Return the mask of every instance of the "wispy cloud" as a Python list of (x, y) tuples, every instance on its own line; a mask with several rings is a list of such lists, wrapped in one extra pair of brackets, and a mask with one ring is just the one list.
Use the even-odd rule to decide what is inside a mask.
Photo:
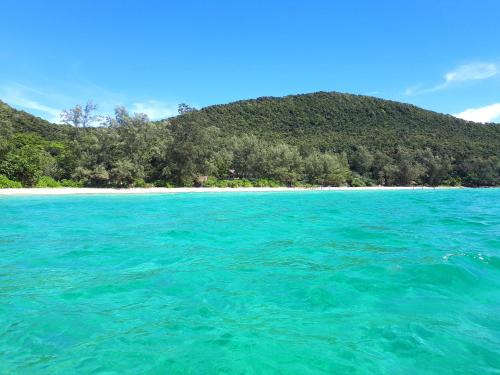
[(177, 115), (177, 110), (176, 106), (169, 105), (159, 101), (153, 100), (149, 100), (144, 102), (139, 102), (133, 103), (132, 112), (137, 113), (143, 113), (147, 115), (150, 119), (155, 120), (162, 119), (173, 116)]
[(450, 72), (445, 75), (445, 83), (450, 84), (448, 83), (456, 82), (474, 80), (480, 80), (489, 78), (494, 76), (498, 73), (497, 65), (492, 63), (477, 63), (475, 64), (463, 65), (459, 67), (455, 70)]
[(489, 105), (483, 107), (466, 109), (465, 111), (455, 114), (454, 116), (465, 120), (485, 123), (489, 122), (500, 121), (500, 103), (497, 103)]
[(443, 78), (442, 82), (430, 87), (423, 87), (420, 85), (413, 86), (406, 89), (404, 93), (408, 96), (434, 92), (449, 88), (451, 86), (462, 82), (484, 80), (496, 76), (499, 70), (499, 64), (482, 62), (476, 63), (462, 65), (453, 70), (446, 73)]
[(60, 109), (46, 105), (37, 100), (31, 98), (30, 93), (40, 94), (36, 91), (21, 85), (9, 85), (0, 87), (0, 98), (9, 104), (29, 111), (34, 111), (42, 117), (52, 122), (60, 122), (60, 117), (61, 109)]
[[(111, 115), (115, 106), (120, 103), (126, 104), (125, 96), (118, 93), (111, 92), (91, 83), (78, 88), (79, 93), (78, 97), (72, 97), (68, 95), (63, 95), (57, 92), (41, 90), (36, 88), (16, 83), (0, 84), (0, 99), (15, 107), (29, 112), (56, 123), (60, 123), (60, 114), (63, 108), (70, 108), (79, 103), (81, 104), (86, 102), (86, 98), (93, 98), (93, 101), (98, 104), (98, 113), (101, 115)], [(143, 113), (153, 120), (161, 119), (173, 116), (177, 114), (177, 106), (156, 100), (137, 100), (129, 107), (132, 113)]]

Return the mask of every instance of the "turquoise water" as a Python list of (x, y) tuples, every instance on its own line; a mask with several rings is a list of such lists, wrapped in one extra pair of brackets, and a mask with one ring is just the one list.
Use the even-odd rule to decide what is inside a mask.
[(481, 190), (245, 193), (117, 196), (1, 197), (0, 207), (0, 374), (65, 374), (80, 373), (123, 374), (275, 374), (477, 374), (500, 373), (500, 189)]

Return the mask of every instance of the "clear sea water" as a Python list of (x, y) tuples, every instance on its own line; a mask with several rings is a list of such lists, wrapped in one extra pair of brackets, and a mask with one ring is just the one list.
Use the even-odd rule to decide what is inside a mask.
[(173, 195), (21, 197), (0, 197), (0, 374), (451, 374), (500, 374), (500, 189), (466, 190), (177, 194)]

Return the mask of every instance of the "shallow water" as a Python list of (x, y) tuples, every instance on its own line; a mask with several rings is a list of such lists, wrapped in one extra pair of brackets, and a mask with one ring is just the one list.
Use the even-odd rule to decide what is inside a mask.
[(477, 190), (310, 192), (108, 196), (0, 197), (0, 373), (28, 374), (80, 373), (203, 374), (235, 373), (344, 374), (483, 374), (500, 372), (500, 189)]

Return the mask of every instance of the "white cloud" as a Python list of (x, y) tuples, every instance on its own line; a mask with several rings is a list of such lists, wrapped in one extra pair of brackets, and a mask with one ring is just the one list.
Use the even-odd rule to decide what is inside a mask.
[(59, 122), (61, 110), (47, 106), (35, 101), (25, 98), (19, 97), (14, 100), (10, 102), (11, 104), (22, 107), (28, 109), (42, 112), (50, 116), (46, 117), (50, 119), (54, 122)]
[(449, 83), (452, 82), (462, 81), (477, 80), (487, 79), (496, 75), (498, 71), (497, 66), (491, 63), (477, 63), (475, 64), (463, 65), (459, 67), (455, 70), (450, 72), (445, 75), (445, 81)]
[(133, 113), (143, 113), (147, 115), (150, 119), (155, 120), (162, 119), (173, 116), (177, 115), (177, 110), (176, 106), (168, 105), (159, 101), (153, 100), (149, 100), (149, 101), (133, 103), (132, 110)]
[(500, 121), (500, 103), (496, 103), (483, 107), (466, 109), (465, 111), (455, 114), (454, 116), (462, 119), (470, 121), (487, 123), (488, 122)]
[[(60, 114), (63, 110), (57, 107), (71, 108), (79, 100), (66, 95), (62, 95), (56, 92), (40, 90), (35, 88), (16, 83), (10, 83), (6, 84), (0, 84), (0, 99), (8, 104), (20, 109), (27, 111), (43, 118), (51, 122), (60, 123)], [(177, 106), (168, 104), (155, 100), (145, 100), (147, 101), (136, 102), (131, 105), (131, 113), (143, 113), (153, 120), (162, 119), (177, 115)], [(101, 88), (92, 86), (95, 92), (103, 93), (99, 97), (99, 114), (104, 115), (111, 114), (116, 103), (124, 102), (124, 100), (119, 100), (119, 95), (108, 92)], [(50, 104), (56, 102), (56, 107)]]
[(40, 116), (52, 122), (60, 123), (60, 116), (61, 110), (50, 106), (45, 105), (39, 102), (28, 97), (27, 91), (31, 91), (22, 86), (19, 85), (15, 86), (5, 86), (0, 88), (1, 97), (7, 104), (15, 106), (25, 110), (30, 110), (35, 111), (40, 113)]
[(423, 88), (419, 85), (410, 87), (403, 93), (408, 96), (439, 91), (447, 88), (454, 84), (462, 82), (471, 81), (483, 80), (497, 76), (499, 69), (499, 65), (494, 63), (474, 63), (470, 64), (462, 65), (444, 75), (442, 83), (427, 88)]

